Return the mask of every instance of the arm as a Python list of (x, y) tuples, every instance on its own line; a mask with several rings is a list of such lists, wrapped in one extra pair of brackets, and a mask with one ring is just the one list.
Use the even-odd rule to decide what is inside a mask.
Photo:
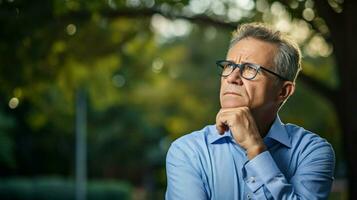
[(261, 196), (263, 192), (263, 196), (270, 196), (276, 199), (306, 199), (310, 200), (321, 199), (327, 199), (330, 192), (333, 180), (334, 162), (334, 153), (332, 147), (326, 142), (322, 142), (313, 145), (305, 154), (304, 157), (300, 163), (294, 176), (288, 181), (279, 169), (268, 151), (263, 152), (247, 163), (244, 168), (246, 172), (245, 180), (249, 188), (253, 191), (254, 195)]
[(286, 179), (283, 174), (279, 169), (268, 151), (266, 151), (266, 147), (258, 131), (257, 127), (248, 107), (244, 107), (237, 108), (221, 109), (216, 118), (216, 126), (219, 133), (223, 133), (225, 129), (229, 128), (232, 132), (234, 139), (241, 147), (245, 149), (249, 160), (244, 166), (244, 179), (250, 189), (254, 194), (257, 199), (266, 199), (270, 197), (277, 199), (306, 199), (310, 200), (317, 199), (327, 199), (332, 184), (334, 167), (334, 154), (331, 146), (326, 142), (321, 140), (317, 141), (309, 141), (309, 145), (303, 148), (303, 153), (298, 157), (303, 158), (299, 160), (296, 172), (289, 182)]
[(166, 199), (169, 200), (184, 199), (188, 199), (203, 200), (208, 199), (201, 176), (198, 170), (193, 166), (192, 160), (192, 155), (189, 157), (181, 147), (175, 143), (173, 143), (170, 148), (167, 155), (166, 161), (167, 183)]

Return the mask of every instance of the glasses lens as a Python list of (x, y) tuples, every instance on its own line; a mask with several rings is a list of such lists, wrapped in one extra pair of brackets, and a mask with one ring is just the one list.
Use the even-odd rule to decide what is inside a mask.
[(257, 67), (253, 65), (248, 63), (244, 63), (242, 66), (242, 68), (241, 73), (244, 78), (249, 79), (253, 79), (256, 75), (258, 71), (258, 68)]
[(220, 67), (221, 71), (221, 75), (224, 76), (229, 76), (232, 72), (234, 69), (234, 64), (230, 62), (226, 61), (218, 61), (217, 64)]

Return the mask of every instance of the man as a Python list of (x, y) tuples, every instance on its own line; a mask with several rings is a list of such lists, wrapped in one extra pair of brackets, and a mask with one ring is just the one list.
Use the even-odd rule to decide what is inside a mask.
[(213, 199), (221, 200), (254, 199), (327, 199), (332, 186), (335, 159), (333, 150), (330, 144), (319, 136), (293, 124), (283, 124), (277, 114), (282, 105), (294, 91), (296, 78), (300, 69), (301, 56), (298, 46), (279, 32), (271, 29), (264, 25), (252, 23), (240, 26), (233, 36), (226, 60), (217, 61), (217, 65), (221, 68), (221, 81), (220, 98), (221, 108), (216, 117), (216, 124), (184, 136), (172, 143), (167, 155), (166, 166), (168, 181), (166, 199), (186, 199), (190, 200)]

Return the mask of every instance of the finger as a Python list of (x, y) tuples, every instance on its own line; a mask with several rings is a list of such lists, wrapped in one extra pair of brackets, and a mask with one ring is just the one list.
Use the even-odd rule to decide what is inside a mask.
[(219, 134), (222, 134), (220, 135), (225, 134), (223, 133), (227, 130), (227, 126), (223, 124), (219, 125), (216, 124), (216, 128)]
[(220, 112), (223, 113), (227, 113), (241, 111), (249, 111), (250, 109), (248, 107), (244, 106), (242, 107), (227, 108), (221, 108)]
[(216, 128), (219, 133), (222, 134), (227, 130), (227, 124), (226, 126), (225, 122), (221, 121), (217, 121), (216, 124)]
[(222, 114), (220, 113), (217, 114), (216, 123), (216, 128), (219, 133), (222, 134), (228, 129), (227, 122), (224, 118), (223, 120)]

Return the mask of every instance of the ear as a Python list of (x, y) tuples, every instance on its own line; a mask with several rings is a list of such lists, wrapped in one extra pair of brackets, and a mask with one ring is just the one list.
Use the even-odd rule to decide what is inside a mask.
[(283, 83), (281, 87), (278, 95), (278, 99), (279, 105), (283, 103), (285, 101), (294, 93), (295, 89), (295, 83), (294, 83), (290, 81), (287, 81), (283, 82)]

